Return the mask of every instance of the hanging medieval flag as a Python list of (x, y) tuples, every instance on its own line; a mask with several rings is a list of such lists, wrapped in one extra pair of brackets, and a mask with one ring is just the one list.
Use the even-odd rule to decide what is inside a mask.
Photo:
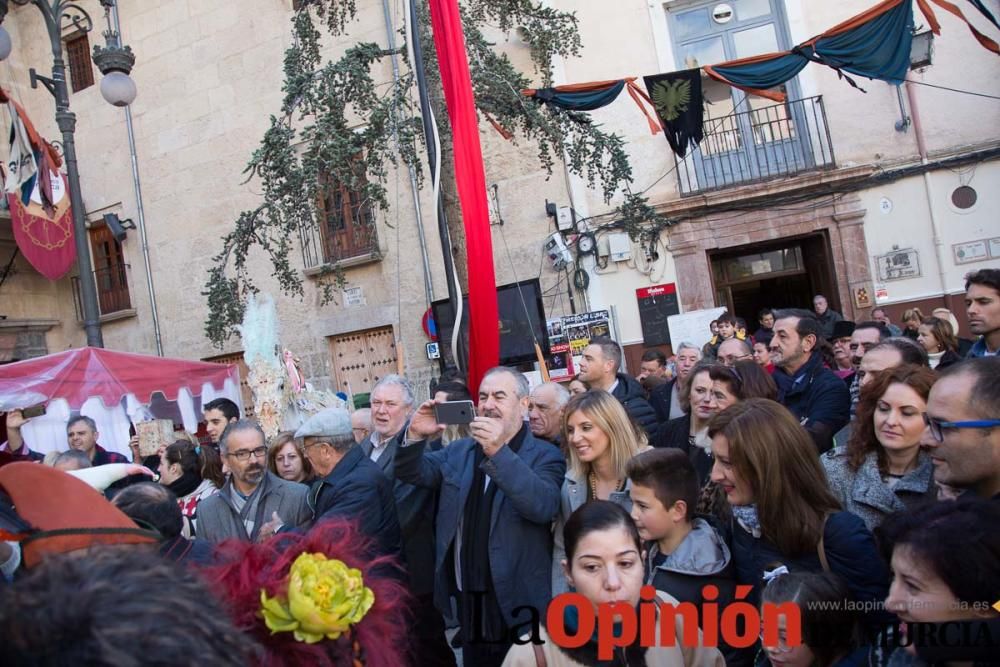
[(607, 106), (616, 100), (623, 90), (627, 89), (633, 100), (646, 117), (651, 132), (656, 135), (661, 129), (660, 124), (655, 120), (644, 104), (652, 105), (651, 99), (635, 84), (636, 76), (623, 79), (598, 81), (578, 84), (570, 84), (538, 89), (522, 89), (521, 94), (552, 108), (573, 111), (592, 111)]
[(697, 145), (703, 137), (703, 109), (704, 103), (700, 68), (643, 77), (646, 89), (663, 127), (666, 138), (674, 152), (682, 159), (686, 154), (689, 144)]
[(10, 150), (4, 187), (10, 211), (15, 240), (20, 250), (36, 270), (50, 280), (58, 280), (69, 270), (76, 258), (73, 224), (69, 193), (65, 177), (58, 170), (62, 160), (52, 146), (37, 133), (23, 109), (0, 89), (0, 102), (6, 102), (11, 118)]
[(68, 188), (64, 174), (56, 172), (50, 172), (52, 206), (48, 211), (43, 204), (37, 181), (25, 207), (17, 192), (8, 192), (7, 197), (15, 240), (22, 253), (36, 270), (50, 280), (58, 280), (73, 266), (76, 256), (72, 215)]

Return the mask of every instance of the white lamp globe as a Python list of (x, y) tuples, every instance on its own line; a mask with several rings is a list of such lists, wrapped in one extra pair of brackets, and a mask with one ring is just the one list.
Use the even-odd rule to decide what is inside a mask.
[(104, 76), (100, 84), (100, 90), (102, 95), (107, 102), (115, 106), (121, 107), (128, 106), (135, 98), (137, 94), (137, 89), (135, 84), (127, 74), (119, 71), (111, 71)]
[(8, 31), (0, 24), (0, 61), (6, 60), (9, 56), (12, 50), (12, 40)]

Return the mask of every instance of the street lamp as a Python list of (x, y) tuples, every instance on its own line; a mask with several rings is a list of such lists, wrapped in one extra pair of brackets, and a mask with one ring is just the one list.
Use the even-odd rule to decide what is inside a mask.
[[(53, 57), (52, 78), (41, 76), (32, 68), (30, 72), (32, 88), (40, 83), (52, 94), (56, 102), (56, 120), (62, 135), (62, 147), (67, 169), (67, 177), (73, 218), (85, 331), (88, 346), (103, 347), (98, 299), (89, 250), (74, 139), (76, 116), (70, 111), (62, 39), (63, 27), (73, 27), (82, 32), (90, 32), (95, 25), (87, 12), (75, 2), (63, 0), (9, 0), (20, 6), (31, 4), (38, 8), (43, 17), (50, 41)], [(116, 0), (99, 0), (104, 9), (108, 27), (104, 34), (107, 43), (106, 47), (95, 46), (93, 59), (105, 77), (100, 86), (102, 96), (114, 106), (126, 106), (134, 100), (136, 93), (135, 85), (128, 76), (135, 59), (130, 48), (121, 46), (118, 33), (112, 28), (110, 14)], [(9, 55), (11, 48), (10, 34), (0, 25), (0, 60)], [(0, 24), (8, 13), (8, 0), (0, 0)]]

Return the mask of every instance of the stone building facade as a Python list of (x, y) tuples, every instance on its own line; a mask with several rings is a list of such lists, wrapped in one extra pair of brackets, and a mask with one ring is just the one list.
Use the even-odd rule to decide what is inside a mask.
[[(589, 256), (579, 262), (591, 278), (585, 290), (568, 287), (566, 274), (554, 271), (542, 254), (542, 241), (557, 228), (544, 209), (546, 201), (573, 206), (577, 219), (594, 219), (614, 208), (559, 166), (551, 178), (540, 166), (533, 145), (506, 141), (486, 122), (481, 126), (486, 172), (497, 219), (492, 226), (497, 285), (538, 277), (548, 317), (570, 314), (569, 288), (577, 311), (614, 307), (617, 334), (633, 360), (644, 346), (635, 289), (674, 282), (683, 312), (723, 305), (753, 322), (758, 304), (793, 305), (782, 300), (822, 290), (845, 316), (863, 320), (873, 304), (887, 305), (896, 316), (909, 303), (949, 302), (963, 321), (957, 300), (965, 270), (1000, 264), (989, 252), (991, 239), (1000, 237), (994, 212), (1000, 208), (1000, 190), (987, 184), (1000, 178), (1000, 109), (994, 101), (930, 86), (1000, 95), (1000, 66), (951, 15), (938, 15), (943, 27), (931, 66), (910, 72), (911, 91), (865, 80), (863, 94), (820, 66), (809, 65), (790, 86), (788, 106), (716, 92), (706, 127), (717, 141), (732, 141), (745, 153), (755, 145), (811, 141), (810, 155), (777, 170), (731, 170), (721, 179), (708, 168), (719, 158), (707, 145), (680, 162), (661, 136), (652, 136), (628, 96), (592, 114), (594, 121), (625, 136), (634, 171), (633, 189), (647, 191), (653, 204), (675, 223), (656, 238), (630, 243), (631, 256), (617, 263)], [(133, 229), (118, 249), (126, 298), (101, 318), (107, 347), (155, 354), (154, 300), (162, 352), (168, 356), (237, 361), (239, 340), (215, 350), (203, 333), (207, 267), (239, 212), (260, 204), (259, 189), (241, 173), (281, 101), (282, 56), (291, 39), (292, 0), (210, 3), (193, 0), (121, 1), (122, 38), (138, 55), (133, 75), (140, 93), (131, 108), (147, 248)], [(304, 373), (313, 384), (361, 393), (386, 372), (404, 371), (425, 391), (439, 369), (427, 356), (422, 319), (429, 301), (448, 296), (429, 191), (412, 192), (405, 169), (388, 176), (390, 211), (377, 220), (377, 251), (344, 269), (350, 291), (322, 306), (307, 251), (300, 254), (306, 294), (302, 299), (281, 297), (263, 255), (250, 258), (258, 284), (276, 296), (284, 344), (301, 359)], [(556, 83), (577, 83), (683, 69), (691, 57), (736, 57), (799, 43), (872, 5), (874, 0), (618, 1), (551, 0), (548, 4), (577, 13), (584, 48), (581, 57), (556, 63)], [(140, 222), (140, 209), (123, 111), (108, 106), (93, 85), (73, 93), (83, 197), (95, 235), (104, 212)], [(85, 341), (74, 307), (74, 278), (49, 283), (18, 257), (0, 290), (0, 362), (80, 345)], [(51, 61), (37, 9), (13, 6), (4, 24), (14, 38), (14, 53), (0, 69), (0, 84), (20, 101), (46, 138), (57, 138), (51, 97), (28, 86), (28, 68), (46, 71)], [(363, 0), (350, 38), (388, 43), (382, 2)], [(531, 71), (527, 50), (515, 35), (496, 34), (497, 46), (525, 71)], [(920, 265), (888, 276), (879, 262), (897, 256), (915, 259)], [(13, 251), (9, 222), (0, 221), (0, 265)], [(429, 274), (424, 274), (414, 200), (423, 214)], [(952, 201), (958, 188), (973, 188), (976, 202), (963, 208)], [(401, 27), (402, 1), (388, 0), (393, 34)], [(591, 224), (601, 249), (614, 229)], [(762, 264), (771, 252), (790, 259), (780, 266)], [(330, 55), (341, 53), (347, 39), (325, 45)], [(98, 0), (82, 0), (81, 5), (100, 17)], [(735, 18), (720, 24), (726, 6)], [(973, 257), (985, 241), (986, 257)], [(387, 62), (380, 76), (393, 76)]]

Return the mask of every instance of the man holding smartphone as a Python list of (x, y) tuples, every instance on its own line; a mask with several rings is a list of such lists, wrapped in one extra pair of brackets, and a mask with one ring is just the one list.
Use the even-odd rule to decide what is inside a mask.
[(525, 422), (529, 399), (529, 385), (523, 374), (506, 367), (495, 367), (486, 373), (478, 389), (478, 413), (470, 423), (471, 438), (458, 439), (439, 451), (426, 451), (429, 442), (445, 429), (435, 416), (435, 400), (421, 404), (411, 419), (404, 440), (395, 455), (395, 477), (410, 484), (440, 492), (435, 526), (434, 597), (439, 610), (449, 610), (451, 595), (458, 598), (464, 664), (480, 667), (500, 666), (513, 640), (511, 629), (530, 621), (530, 608), (543, 615), (551, 597), (551, 576), (539, 564), (551, 561), (552, 544), (551, 523), (559, 509), (561, 484), (567, 467), (560, 450), (532, 435)]

